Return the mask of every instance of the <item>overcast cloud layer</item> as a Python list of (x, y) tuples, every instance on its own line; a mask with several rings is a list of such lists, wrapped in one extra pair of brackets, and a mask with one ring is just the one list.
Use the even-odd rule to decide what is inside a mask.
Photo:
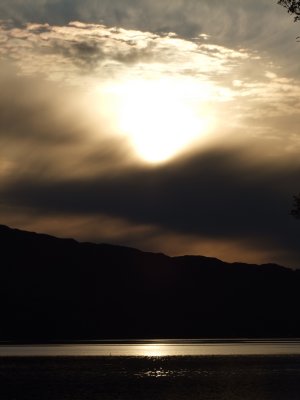
[[(0, 222), (24, 228), (71, 236), (86, 240), (108, 241), (171, 254), (195, 253), (219, 257), (231, 261), (274, 262), (300, 267), (299, 234), (300, 224), (289, 216), (293, 194), (298, 192), (300, 171), (299, 102), (300, 95), (299, 64), (300, 45), (296, 43), (297, 26), (275, 1), (183, 1), (84, 1), (14, 1), (1, 1), (0, 46), (1, 69), (0, 74)], [(207, 127), (199, 139), (188, 142), (166, 162), (153, 165), (141, 160), (135, 138), (122, 132), (119, 122), (123, 97), (128, 101), (128, 90), (136, 82), (167, 82), (167, 89), (172, 91), (169, 104), (163, 105), (168, 119), (174, 118), (172, 97), (185, 100), (198, 118), (207, 121)], [(142, 87), (145, 92), (134, 104), (140, 104), (136, 114), (143, 112), (144, 124), (160, 132), (159, 119), (154, 123), (161, 101), (160, 85), (154, 97), (147, 85)]]

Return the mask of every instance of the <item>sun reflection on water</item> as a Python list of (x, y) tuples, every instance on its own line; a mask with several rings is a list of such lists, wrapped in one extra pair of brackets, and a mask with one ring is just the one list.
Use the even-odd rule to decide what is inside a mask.
[(159, 357), (166, 356), (168, 353), (168, 349), (167, 351), (166, 347), (169, 347), (164, 344), (161, 345), (157, 344), (144, 344), (140, 346), (136, 346), (136, 350), (137, 354), (141, 356), (152, 357)]
[(0, 356), (102, 356), (121, 356), (148, 357), (154, 360), (172, 356), (192, 356), (235, 355), (275, 355), (300, 354), (300, 341), (296, 339), (292, 340), (283, 339), (279, 340), (243, 340), (241, 339), (237, 341), (229, 340), (160, 340), (152, 340), (151, 342), (142, 340), (138, 341), (116, 341), (78, 344), (80, 343), (54, 345), (56, 344), (40, 345), (0, 345)]

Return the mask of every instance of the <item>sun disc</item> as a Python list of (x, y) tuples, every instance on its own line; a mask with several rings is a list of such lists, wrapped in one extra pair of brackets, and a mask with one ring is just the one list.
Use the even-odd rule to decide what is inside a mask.
[(131, 82), (123, 88), (121, 99), (120, 116), (119, 118), (121, 131), (128, 135), (136, 152), (140, 158), (149, 163), (160, 163), (168, 160), (182, 151), (197, 138), (201, 135), (207, 124), (206, 118), (197, 114), (197, 108), (189, 102), (187, 96), (180, 90), (169, 82), (163, 82), (143, 81), (141, 82)]

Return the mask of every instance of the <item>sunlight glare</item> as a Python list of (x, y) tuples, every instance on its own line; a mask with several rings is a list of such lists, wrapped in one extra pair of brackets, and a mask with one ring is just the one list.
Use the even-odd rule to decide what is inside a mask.
[(195, 87), (185, 82), (178, 82), (171, 80), (142, 80), (138, 81), (129, 81), (122, 86), (121, 93), (120, 115), (119, 119), (120, 123), (120, 129), (129, 137), (136, 152), (142, 160), (151, 163), (160, 163), (168, 160), (187, 148), (207, 130), (210, 122), (210, 117), (201, 110), (199, 110), (199, 99), (196, 103)]

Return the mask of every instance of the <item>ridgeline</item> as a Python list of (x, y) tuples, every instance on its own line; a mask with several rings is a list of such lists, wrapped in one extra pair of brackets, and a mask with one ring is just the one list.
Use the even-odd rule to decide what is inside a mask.
[(1, 315), (0, 340), (19, 342), (43, 342), (132, 338), (175, 338), (300, 337), (300, 270), (292, 270), (273, 264), (257, 265), (238, 263), (226, 263), (217, 259), (200, 256), (169, 257), (162, 254), (149, 253), (130, 248), (105, 244), (81, 243), (71, 239), (60, 239), (46, 235), (22, 231), (0, 225), (1, 272), (0, 287)]

